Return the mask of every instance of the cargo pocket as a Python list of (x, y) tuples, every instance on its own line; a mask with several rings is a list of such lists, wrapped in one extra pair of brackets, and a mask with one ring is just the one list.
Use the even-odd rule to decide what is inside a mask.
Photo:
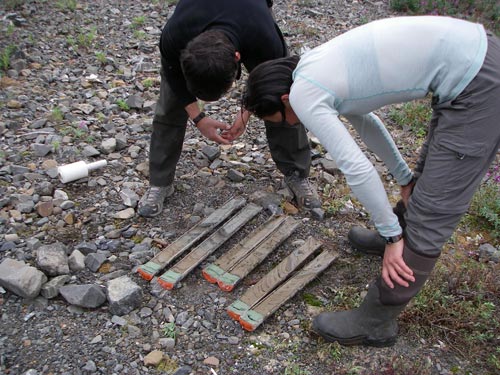
[(483, 144), (477, 143), (464, 144), (463, 137), (454, 137), (447, 133), (447, 137), (440, 137), (434, 140), (430, 145), (423, 171), (414, 190), (415, 200), (428, 211), (445, 214), (462, 213), (466, 211), (473, 194), (481, 180), (486, 150)]
[(443, 191), (449, 196), (445, 201), (449, 207), (444, 211), (461, 211), (465, 210), (469, 203), (476, 186), (480, 178), (479, 173), (483, 169), (484, 157), (486, 153), (486, 149), (485, 145), (476, 143), (468, 144), (458, 143), (451, 139), (442, 139), (437, 142), (442, 153), (447, 154), (448, 152), (448, 157), (444, 158), (442, 181)]

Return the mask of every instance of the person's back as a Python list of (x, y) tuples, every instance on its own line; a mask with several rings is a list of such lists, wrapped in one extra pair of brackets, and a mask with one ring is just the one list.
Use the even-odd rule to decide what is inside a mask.
[(221, 30), (228, 36), (235, 45), (236, 50), (241, 53), (244, 65), (250, 70), (258, 64), (267, 60), (285, 56), (286, 49), (279, 30), (276, 26), (265, 0), (211, 0), (207, 2), (196, 0), (180, 0), (174, 12), (163, 29), (160, 50), (163, 56), (170, 58), (179, 58), (181, 50), (185, 48), (188, 42), (206, 30)]
[[(217, 45), (229, 47), (238, 52), (241, 58), (240, 62), (250, 71), (258, 64), (271, 59), (282, 57), (286, 55), (286, 46), (281, 32), (275, 23), (271, 13), (265, 0), (214, 0), (207, 2), (196, 0), (179, 0), (174, 12), (167, 22), (163, 29), (159, 46), (165, 68), (165, 75), (170, 86), (181, 101), (185, 105), (196, 100), (196, 97), (209, 101), (217, 100), (227, 89), (227, 78), (220, 82), (215, 79), (199, 79), (212, 68), (205, 65), (217, 59), (225, 59), (225, 51), (220, 49)], [(201, 51), (193, 44), (209, 32), (218, 32), (222, 34), (208, 36), (197, 45), (205, 45), (205, 50)], [(211, 59), (199, 58), (199, 56), (208, 53), (212, 53)]]
[[(318, 82), (335, 97), (335, 106), (340, 114), (365, 114), (386, 105), (424, 97), (431, 91), (437, 103), (452, 99), (462, 91), (478, 72), (483, 62), (487, 47), (486, 34), (482, 25), (447, 17), (419, 16), (416, 17), (401, 17), (376, 21), (352, 30), (308, 52), (301, 58), (294, 75), (294, 87), (306, 88), (311, 83)], [(305, 100), (302, 92), (300, 100)]]

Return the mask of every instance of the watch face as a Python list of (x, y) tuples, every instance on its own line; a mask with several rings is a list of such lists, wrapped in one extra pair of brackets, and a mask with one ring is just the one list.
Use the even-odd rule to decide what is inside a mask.
[(404, 237), (401, 235), (396, 235), (398, 236), (385, 237), (386, 243), (395, 243), (401, 240)]

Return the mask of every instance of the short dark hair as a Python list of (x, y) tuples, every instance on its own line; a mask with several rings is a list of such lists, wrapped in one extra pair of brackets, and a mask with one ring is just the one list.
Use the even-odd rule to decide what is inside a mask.
[(271, 115), (280, 111), (285, 119), (285, 108), (281, 96), (289, 93), (293, 81), (292, 74), (297, 65), (300, 58), (298, 55), (281, 58), (267, 61), (259, 65), (254, 69), (250, 73), (242, 101), (242, 106), (247, 110), (260, 118)]
[(180, 62), (185, 77), (188, 90), (195, 96), (200, 99), (208, 101), (213, 101), (219, 99), (231, 86), (235, 78), (239, 65), (235, 58), (236, 51), (235, 47), (228, 37), (221, 31), (217, 30), (209, 30), (200, 34), (189, 42), (184, 50), (181, 51)]

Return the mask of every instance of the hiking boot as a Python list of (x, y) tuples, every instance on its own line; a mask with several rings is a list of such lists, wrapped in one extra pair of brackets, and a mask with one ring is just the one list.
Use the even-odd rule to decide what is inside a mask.
[(284, 181), (285, 183), (292, 192), (294, 194), (296, 202), (299, 207), (303, 207), (308, 209), (319, 208), (321, 207), (321, 202), (315, 188), (313, 186), (309, 181), (308, 178), (304, 178), (300, 177), (298, 172), (296, 171), (289, 176), (285, 176)]
[[(386, 244), (384, 238), (380, 236), (378, 232), (374, 230), (370, 230), (359, 226), (353, 226), (348, 233), (348, 239), (353, 248), (365, 254), (383, 256), (385, 251)], [(400, 226), (404, 229), (406, 226), (404, 216), (406, 209), (402, 200), (399, 200), (393, 210), (393, 212), (397, 215)]]
[(167, 197), (171, 196), (174, 192), (174, 188), (173, 184), (167, 186), (161, 187), (155, 186), (151, 186), (141, 199), (139, 203), (137, 212), (142, 216), (150, 218), (157, 216), (162, 212), (163, 208), (164, 201)]
[(354, 226), (349, 230), (348, 235), (348, 239), (352, 247), (361, 252), (368, 255), (375, 255), (382, 256), (384, 255), (386, 243), (383, 237), (381, 237), (377, 231), (372, 230), (359, 226)]

